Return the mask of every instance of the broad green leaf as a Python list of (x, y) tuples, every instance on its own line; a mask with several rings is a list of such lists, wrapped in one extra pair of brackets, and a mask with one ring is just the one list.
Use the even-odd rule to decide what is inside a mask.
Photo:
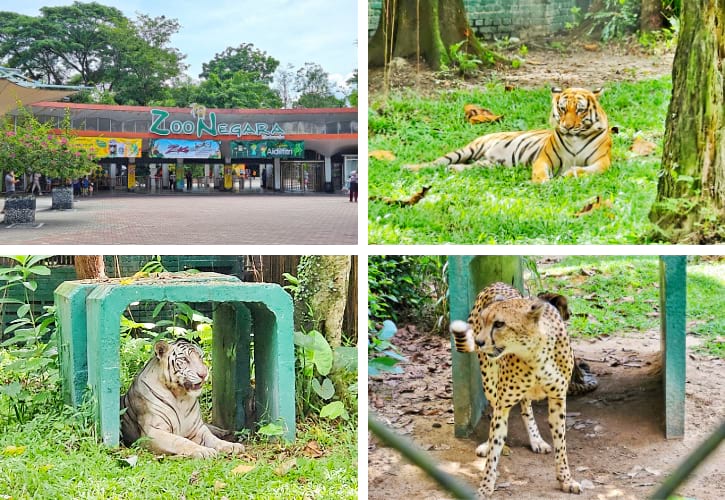
[(51, 274), (51, 270), (48, 267), (44, 266), (32, 266), (27, 269), (29, 272), (36, 275), (47, 276)]
[(17, 381), (13, 381), (6, 385), (0, 386), (0, 394), (3, 394), (11, 398), (17, 397), (20, 393), (22, 389), (21, 384)]
[(320, 411), (320, 417), (323, 418), (333, 419), (341, 417), (346, 420), (349, 419), (349, 415), (341, 401), (334, 401), (324, 406)]
[(389, 340), (397, 331), (397, 327), (393, 322), (389, 320), (385, 320), (383, 323), (383, 327), (378, 335), (381, 339), (385, 340)]
[(37, 290), (37, 286), (38, 286), (36, 281), (25, 281), (22, 283), (24, 287), (34, 292)]
[(18, 308), (17, 313), (17, 317), (21, 318), (25, 317), (30, 311), (30, 304), (23, 304)]
[(319, 396), (324, 400), (328, 400), (334, 396), (335, 392), (334, 386), (329, 378), (324, 378), (321, 385), (318, 379), (313, 379), (311, 384), (314, 391)]

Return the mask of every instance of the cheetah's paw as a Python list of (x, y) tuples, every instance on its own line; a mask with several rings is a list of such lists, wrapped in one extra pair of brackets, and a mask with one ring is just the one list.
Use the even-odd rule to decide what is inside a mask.
[(530, 444), (532, 449), (534, 453), (542, 454), (546, 454), (551, 453), (552, 447), (545, 441), (541, 437), (537, 440), (531, 440)]
[(570, 493), (580, 494), (583, 491), (579, 483), (573, 480), (565, 481), (560, 483), (562, 491)]

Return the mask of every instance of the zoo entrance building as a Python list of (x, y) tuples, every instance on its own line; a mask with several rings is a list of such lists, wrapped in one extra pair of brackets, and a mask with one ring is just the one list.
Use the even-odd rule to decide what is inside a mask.
[(221, 191), (245, 193), (263, 190), (287, 192), (335, 192), (342, 189), (351, 172), (357, 169), (358, 125), (356, 108), (294, 109), (208, 109), (198, 105), (188, 108), (124, 106), (57, 102), (37, 102), (28, 107), (41, 122), (56, 121), (60, 124), (69, 109), (75, 140), (96, 154), (101, 170), (94, 177), (97, 190), (148, 192), (178, 191), (207, 192)]

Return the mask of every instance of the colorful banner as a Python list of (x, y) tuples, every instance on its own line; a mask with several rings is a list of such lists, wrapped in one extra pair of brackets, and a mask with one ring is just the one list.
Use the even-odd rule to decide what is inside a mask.
[(211, 140), (200, 141), (177, 139), (156, 139), (151, 142), (149, 157), (156, 158), (178, 158), (217, 159), (221, 159), (220, 142)]
[(136, 185), (136, 177), (135, 164), (129, 164), (128, 169), (127, 182), (127, 186), (129, 190), (131, 190), (135, 189)]
[(95, 137), (75, 137), (71, 139), (71, 144), (84, 149), (94, 154), (96, 158), (119, 158), (140, 157), (142, 148), (142, 139), (115, 138)]
[(231, 141), (231, 152), (232, 158), (304, 158), (304, 141), (278, 140), (261, 140), (257, 141)]

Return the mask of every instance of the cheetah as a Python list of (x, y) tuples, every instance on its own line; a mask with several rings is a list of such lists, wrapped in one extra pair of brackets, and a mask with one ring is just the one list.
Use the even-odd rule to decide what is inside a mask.
[(478, 489), (479, 497), (486, 498), (493, 494), (497, 472), (497, 466), (507, 433), (509, 412), (515, 404), (520, 403), (522, 419), (527, 430), (531, 447), (535, 453), (551, 453), (551, 447), (540, 435), (532, 410), (531, 401), (548, 398), (548, 419), (554, 446), (557, 479), (563, 492), (581, 493), (581, 485), (572, 479), (568, 464), (565, 439), (566, 425), (566, 394), (574, 363), (574, 358), (562, 317), (554, 305), (536, 298), (525, 299), (515, 288), (503, 283), (496, 283), (484, 289), (478, 296), (467, 322), (459, 320), (453, 321), (450, 327), (458, 352), (476, 352), (479, 359), (484, 391), (493, 411), (488, 440), (476, 449), (477, 454), (486, 458), (483, 478)]

